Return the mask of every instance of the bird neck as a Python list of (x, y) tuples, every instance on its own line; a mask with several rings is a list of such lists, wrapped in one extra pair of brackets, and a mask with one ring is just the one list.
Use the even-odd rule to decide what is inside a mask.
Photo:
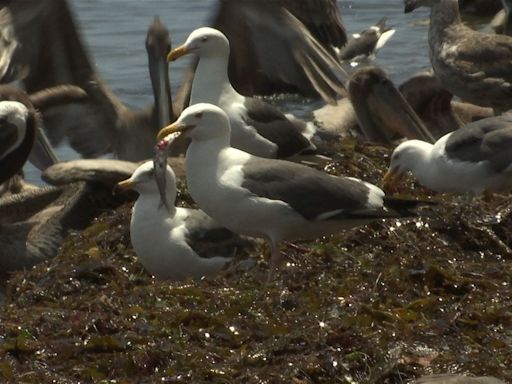
[(149, 70), (153, 93), (154, 97), (153, 118), (156, 124), (155, 125), (160, 128), (166, 126), (175, 120), (171, 99), (168, 65), (165, 57), (155, 57), (150, 53), (148, 51), (149, 66)]
[(200, 58), (195, 74), (192, 86), (191, 99), (190, 104), (203, 103), (210, 103), (215, 105), (219, 105), (219, 101), (222, 96), (227, 94), (239, 94), (231, 85), (228, 75), (228, 62), (229, 54), (226, 58), (224, 55), (217, 55), (215, 56), (206, 56)]
[(439, 0), (433, 4), (431, 9), (430, 26), (430, 30), (439, 33), (443, 33), (446, 28), (453, 25), (462, 23), (461, 21), (459, 10), (458, 0)]

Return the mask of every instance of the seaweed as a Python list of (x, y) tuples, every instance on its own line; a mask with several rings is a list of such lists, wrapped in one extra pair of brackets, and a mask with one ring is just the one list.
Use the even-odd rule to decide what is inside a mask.
[[(431, 193), (408, 178), (396, 191), (398, 195), (440, 202), (421, 217), (380, 221), (330, 237), (282, 246), (288, 261), (272, 282), (266, 283), (268, 250), (263, 243), (243, 255), (257, 260), (255, 268), (236, 274), (225, 271), (214, 278), (179, 282), (155, 281), (139, 264), (129, 241), (130, 203), (100, 216), (90, 227), (67, 238), (58, 257), (27, 271), (16, 273), (8, 281), (6, 302), (0, 314), (0, 381), (35, 383), (101, 382), (242, 383), (402, 383), (424, 374), (447, 372), (495, 376), (512, 382), (512, 277), (511, 250), (512, 203), (509, 195), (495, 195), (490, 199), (477, 198), (470, 201), (457, 196)], [(350, 175), (378, 184), (386, 169), (390, 152), (387, 148), (344, 141), (331, 162), (317, 166), (331, 173)], [(183, 188), (179, 194), (182, 206), (193, 204)]]

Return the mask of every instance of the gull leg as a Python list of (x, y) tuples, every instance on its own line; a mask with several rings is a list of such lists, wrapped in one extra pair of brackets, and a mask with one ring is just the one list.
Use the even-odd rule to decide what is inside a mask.
[(271, 241), (271, 251), (270, 266), (269, 271), (268, 280), (271, 281), (273, 277), (275, 272), (278, 270), (280, 265), (282, 261), (282, 256), (279, 249), (279, 244), (273, 241)]
[(493, 198), (493, 192), (491, 190), (487, 189), (486, 188), (483, 192), (482, 197), (483, 201), (489, 203), (487, 202), (491, 202)]

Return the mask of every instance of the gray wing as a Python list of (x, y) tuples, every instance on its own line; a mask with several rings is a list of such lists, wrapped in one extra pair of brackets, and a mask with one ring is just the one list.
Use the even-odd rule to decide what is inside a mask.
[(488, 161), (491, 167), (497, 172), (501, 172), (512, 164), (512, 115), (505, 114), (500, 116), (488, 118), (471, 123), (460, 129), (452, 133), (446, 143), (445, 150), (449, 158), (472, 162)]
[(232, 83), (242, 94), (251, 95), (256, 93), (265, 94), (294, 90), (310, 96), (320, 96), (332, 104), (338, 96), (344, 94), (343, 79), (346, 75), (332, 53), (319, 43), (302, 23), (288, 11), (273, 3), (267, 2), (228, 0), (223, 2), (213, 25), (227, 35), (231, 45), (231, 52), (229, 73)]
[(368, 203), (368, 198), (370, 191), (368, 187), (364, 182), (349, 178), (335, 177), (311, 168), (291, 162), (258, 158), (253, 158), (243, 166), (244, 181), (241, 186), (257, 196), (275, 200), (283, 201), (308, 220), (313, 220), (325, 218), (332, 219), (344, 218), (349, 219), (376, 217), (386, 216), (384, 209), (371, 209)]
[(221, 256), (226, 257), (234, 256), (241, 249), (253, 246), (251, 241), (236, 234), (223, 227), (218, 224), (201, 210), (190, 210), (190, 214), (186, 220), (186, 225), (188, 229), (187, 242), (197, 255), (204, 258), (209, 258)]
[(261, 100), (253, 98), (246, 98), (244, 104), (247, 110), (247, 114), (246, 123), (255, 128), (260, 135), (278, 145), (277, 158), (285, 158), (299, 153), (304, 150), (312, 147), (310, 141), (300, 133), (304, 130), (305, 123), (299, 120), (290, 121), (283, 113), (273, 106)]

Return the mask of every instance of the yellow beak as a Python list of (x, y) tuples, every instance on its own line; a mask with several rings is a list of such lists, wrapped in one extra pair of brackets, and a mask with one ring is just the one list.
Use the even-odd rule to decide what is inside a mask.
[(133, 188), (136, 183), (134, 183), (131, 179), (127, 179), (122, 181), (121, 181), (116, 184), (113, 190), (113, 194), (117, 194), (133, 189)]
[(401, 179), (401, 175), (400, 173), (393, 169), (388, 169), (388, 170), (384, 176), (381, 183), (382, 183), (383, 189), (389, 189), (389, 187), (394, 186)]
[(184, 45), (182, 45), (170, 51), (167, 56), (167, 61), (169, 62), (174, 61), (180, 57), (185, 55), (190, 52), (186, 46)]
[(187, 126), (186, 124), (175, 122), (163, 128), (158, 132), (157, 137), (157, 141), (160, 141), (167, 136), (173, 133), (180, 132), (182, 132), (186, 130), (192, 126)]

